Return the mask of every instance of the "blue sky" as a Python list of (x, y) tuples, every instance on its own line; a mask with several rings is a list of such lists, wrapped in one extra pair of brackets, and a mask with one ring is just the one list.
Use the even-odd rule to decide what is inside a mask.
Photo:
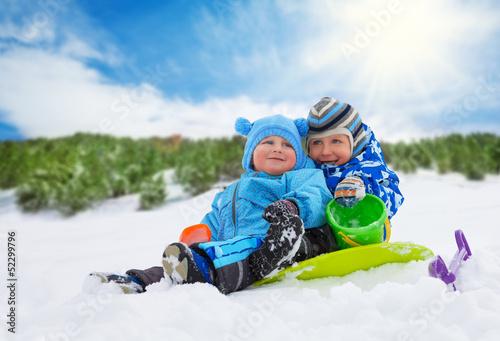
[(177, 133), (190, 137), (225, 136), (234, 134), (234, 121), (241, 116), (254, 120), (266, 115), (281, 114), (293, 118), (306, 116), (311, 106), (325, 95), (350, 103), (359, 111), (365, 123), (371, 126), (380, 140), (391, 141), (408, 140), (457, 132), (500, 132), (500, 5), (497, 1), (431, 0), (412, 1), (404, 0), (301, 1), (297, 0), (254, 1), (232, 0), (198, 1), (109, 1), (43, 0), (37, 1), (9, 0), (0, 2), (0, 140), (65, 136), (80, 131), (136, 137), (165, 136)]

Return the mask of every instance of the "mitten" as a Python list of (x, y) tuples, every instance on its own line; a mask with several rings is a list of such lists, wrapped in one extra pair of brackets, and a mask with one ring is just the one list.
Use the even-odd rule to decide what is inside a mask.
[(365, 187), (362, 179), (358, 176), (348, 176), (339, 182), (335, 190), (334, 197), (337, 203), (341, 206), (350, 208), (354, 207), (357, 203), (365, 197)]
[(299, 215), (299, 210), (297, 205), (294, 201), (290, 200), (277, 200), (266, 207), (263, 213), (262, 217), (267, 221), (272, 223), (278, 221), (280, 216), (287, 215)]

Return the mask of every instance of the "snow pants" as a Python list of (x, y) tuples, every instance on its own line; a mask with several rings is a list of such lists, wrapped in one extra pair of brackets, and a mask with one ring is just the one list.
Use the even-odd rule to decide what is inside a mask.
[(259, 248), (262, 243), (262, 239), (255, 237), (240, 236), (224, 241), (219, 241), (207, 242), (191, 245), (190, 248), (199, 255), (205, 258), (209, 264), (210, 272), (210, 278), (213, 284), (224, 294), (244, 289), (245, 288), (259, 279), (255, 277), (251, 270), (249, 259), (250, 255)]
[[(240, 236), (224, 241), (217, 241), (193, 244), (189, 247), (195, 252), (207, 260), (210, 267), (210, 276), (213, 280), (213, 284), (218, 287), (222, 293), (228, 293), (243, 289), (258, 280), (251, 272), (248, 259), (251, 253), (258, 249), (262, 242), (261, 238)], [(327, 224), (323, 226), (306, 230), (300, 247), (295, 259), (295, 261), (302, 261), (326, 253), (338, 250), (335, 241), (331, 227)], [(164, 276), (164, 271), (162, 266), (156, 266), (144, 270), (134, 269), (128, 270), (126, 274), (138, 279), (145, 289), (150, 284), (159, 282)]]
[[(228, 293), (243, 289), (257, 280), (251, 275), (248, 259), (251, 253), (258, 249), (262, 242), (261, 238), (243, 236), (239, 236), (225, 241), (217, 241), (198, 243), (190, 245), (190, 249), (207, 261), (212, 282), (222, 293)], [(135, 269), (128, 270), (126, 274), (138, 279), (145, 289), (149, 285), (160, 281), (164, 276), (163, 267), (154, 267), (143, 270)]]

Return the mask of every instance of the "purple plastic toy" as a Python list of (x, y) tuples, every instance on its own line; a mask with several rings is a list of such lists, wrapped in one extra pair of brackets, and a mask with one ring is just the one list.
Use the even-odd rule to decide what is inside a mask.
[(444, 261), (439, 255), (433, 258), (429, 265), (429, 275), (433, 277), (443, 280), (451, 290), (456, 291), (455, 281), (456, 279), (456, 274), (458, 271), (462, 262), (467, 260), (471, 255), (471, 251), (462, 230), (455, 230), (455, 236), (458, 247), (458, 250), (455, 254), (448, 269)]

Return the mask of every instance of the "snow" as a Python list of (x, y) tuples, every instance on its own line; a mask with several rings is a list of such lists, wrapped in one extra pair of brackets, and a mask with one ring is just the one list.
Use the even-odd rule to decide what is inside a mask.
[(63, 218), (56, 212), (45, 212), (33, 215), (22, 214), (14, 204), (14, 191), (0, 191), (0, 241), (2, 286), (7, 288), (7, 231), (16, 231), (16, 336), (8, 331), (8, 290), (0, 290), (1, 339), (34, 340), (304, 340), (328, 339), (355, 340), (500, 340), (500, 203), (496, 194), (500, 192), (500, 177), (491, 175), (481, 182), (466, 181), (460, 174), (442, 175), (421, 171), (413, 175), (400, 175), (405, 202), (393, 219), (391, 241), (413, 242), (429, 247), (449, 264), (456, 250), (454, 231), (462, 228), (472, 250), (472, 257), (461, 265), (456, 284), (460, 292), (448, 292), (444, 283), (427, 275), (428, 261), (390, 264), (345, 276), (304, 281), (288, 278), (281, 282), (250, 289), (224, 296), (208, 284), (199, 284), (170, 287), (166, 281), (151, 285), (144, 295), (120, 295), (96, 286), (93, 294), (81, 292), (87, 274), (93, 271), (106, 271), (122, 273), (128, 269), (160, 265), (161, 255), (166, 245), (176, 240), (184, 227), (198, 223), (210, 207), (218, 188), (197, 197), (189, 197), (171, 182), (168, 187), (171, 197), (166, 205), (150, 212), (136, 211), (140, 201), (136, 195), (108, 201), (96, 208), (71, 218)]

